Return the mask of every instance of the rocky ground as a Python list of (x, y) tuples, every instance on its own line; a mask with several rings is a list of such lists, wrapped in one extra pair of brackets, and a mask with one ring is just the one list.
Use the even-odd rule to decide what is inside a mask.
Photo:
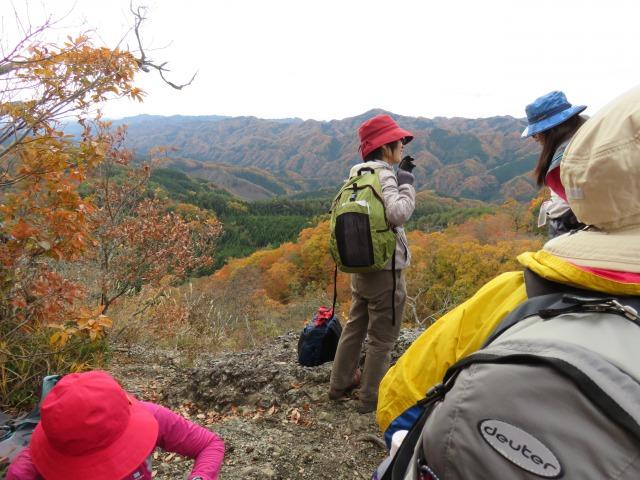
[[(181, 366), (181, 358), (177, 352), (131, 350), (119, 352), (112, 362), (111, 370), (127, 390), (142, 398), (169, 406), (186, 417), (215, 431), (225, 440), (227, 450), (221, 474), (222, 479), (368, 479), (386, 453), (373, 413), (357, 414), (354, 399), (337, 402), (328, 401), (327, 395), (331, 363), (310, 369), (299, 366), (296, 360), (297, 333), (289, 333), (256, 350), (202, 357), (191, 368)], [(156, 479), (182, 479), (190, 470), (191, 462), (177, 455), (156, 451), (154, 469)], [(403, 331), (394, 351), (395, 357), (408, 346), (419, 332)]]

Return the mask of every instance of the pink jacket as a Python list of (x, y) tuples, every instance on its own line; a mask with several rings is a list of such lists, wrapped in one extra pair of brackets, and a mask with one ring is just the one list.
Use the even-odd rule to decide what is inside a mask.
[[(154, 416), (158, 422), (159, 430), (156, 446), (168, 452), (174, 452), (187, 457), (196, 459), (189, 479), (199, 476), (204, 480), (216, 480), (223, 461), (225, 447), (223, 441), (214, 433), (186, 419), (166, 408), (150, 402), (141, 402)], [(14, 459), (7, 473), (6, 480), (43, 480), (32, 462), (29, 446)], [(133, 472), (122, 480), (151, 480), (151, 456)]]

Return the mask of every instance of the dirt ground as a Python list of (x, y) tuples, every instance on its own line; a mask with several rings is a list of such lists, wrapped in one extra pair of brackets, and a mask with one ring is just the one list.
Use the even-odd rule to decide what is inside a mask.
[[(299, 366), (296, 360), (297, 333), (289, 333), (256, 350), (202, 357), (192, 366), (184, 367), (177, 352), (138, 350), (119, 351), (111, 363), (111, 371), (128, 391), (143, 399), (157, 402), (174, 409), (184, 416), (214, 431), (224, 439), (226, 446), (225, 458), (220, 477), (224, 479), (370, 479), (373, 472), (387, 454), (373, 414), (356, 413), (354, 399), (336, 402), (329, 401), (327, 396), (331, 363), (310, 369)], [(190, 472), (191, 462), (175, 454), (155, 451), (153, 467), (156, 479), (182, 479)], [(395, 358), (417, 335), (417, 331), (403, 331), (394, 353)]]

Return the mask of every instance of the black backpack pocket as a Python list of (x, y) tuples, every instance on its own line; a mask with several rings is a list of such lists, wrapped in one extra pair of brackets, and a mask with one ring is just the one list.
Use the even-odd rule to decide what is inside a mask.
[(335, 235), (342, 264), (348, 267), (367, 267), (374, 264), (374, 255), (370, 227), (369, 215), (362, 213), (350, 212), (340, 215), (336, 220)]

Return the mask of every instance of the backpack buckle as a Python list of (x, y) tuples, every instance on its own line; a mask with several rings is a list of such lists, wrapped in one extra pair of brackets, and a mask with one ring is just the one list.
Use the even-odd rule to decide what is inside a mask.
[(628, 305), (624, 305), (617, 300), (613, 299), (611, 303), (620, 309), (620, 311), (624, 316), (633, 321), (638, 321), (639, 318), (638, 311), (634, 308)]
[(563, 295), (562, 302), (570, 306), (546, 309), (539, 312), (540, 317), (546, 320), (566, 313), (596, 312), (601, 313), (612, 313), (621, 315), (632, 321), (637, 322), (640, 318), (637, 310), (629, 305), (625, 305), (613, 297), (598, 298), (590, 297), (582, 297), (574, 295)]
[(350, 201), (352, 202), (356, 200), (357, 196), (357, 185), (355, 182), (352, 186), (353, 190), (352, 194), (350, 195), (349, 200)]
[(436, 400), (444, 398), (447, 389), (444, 383), (439, 383), (431, 388), (427, 393), (424, 398), (417, 402), (418, 405), (426, 405), (431, 403)]

